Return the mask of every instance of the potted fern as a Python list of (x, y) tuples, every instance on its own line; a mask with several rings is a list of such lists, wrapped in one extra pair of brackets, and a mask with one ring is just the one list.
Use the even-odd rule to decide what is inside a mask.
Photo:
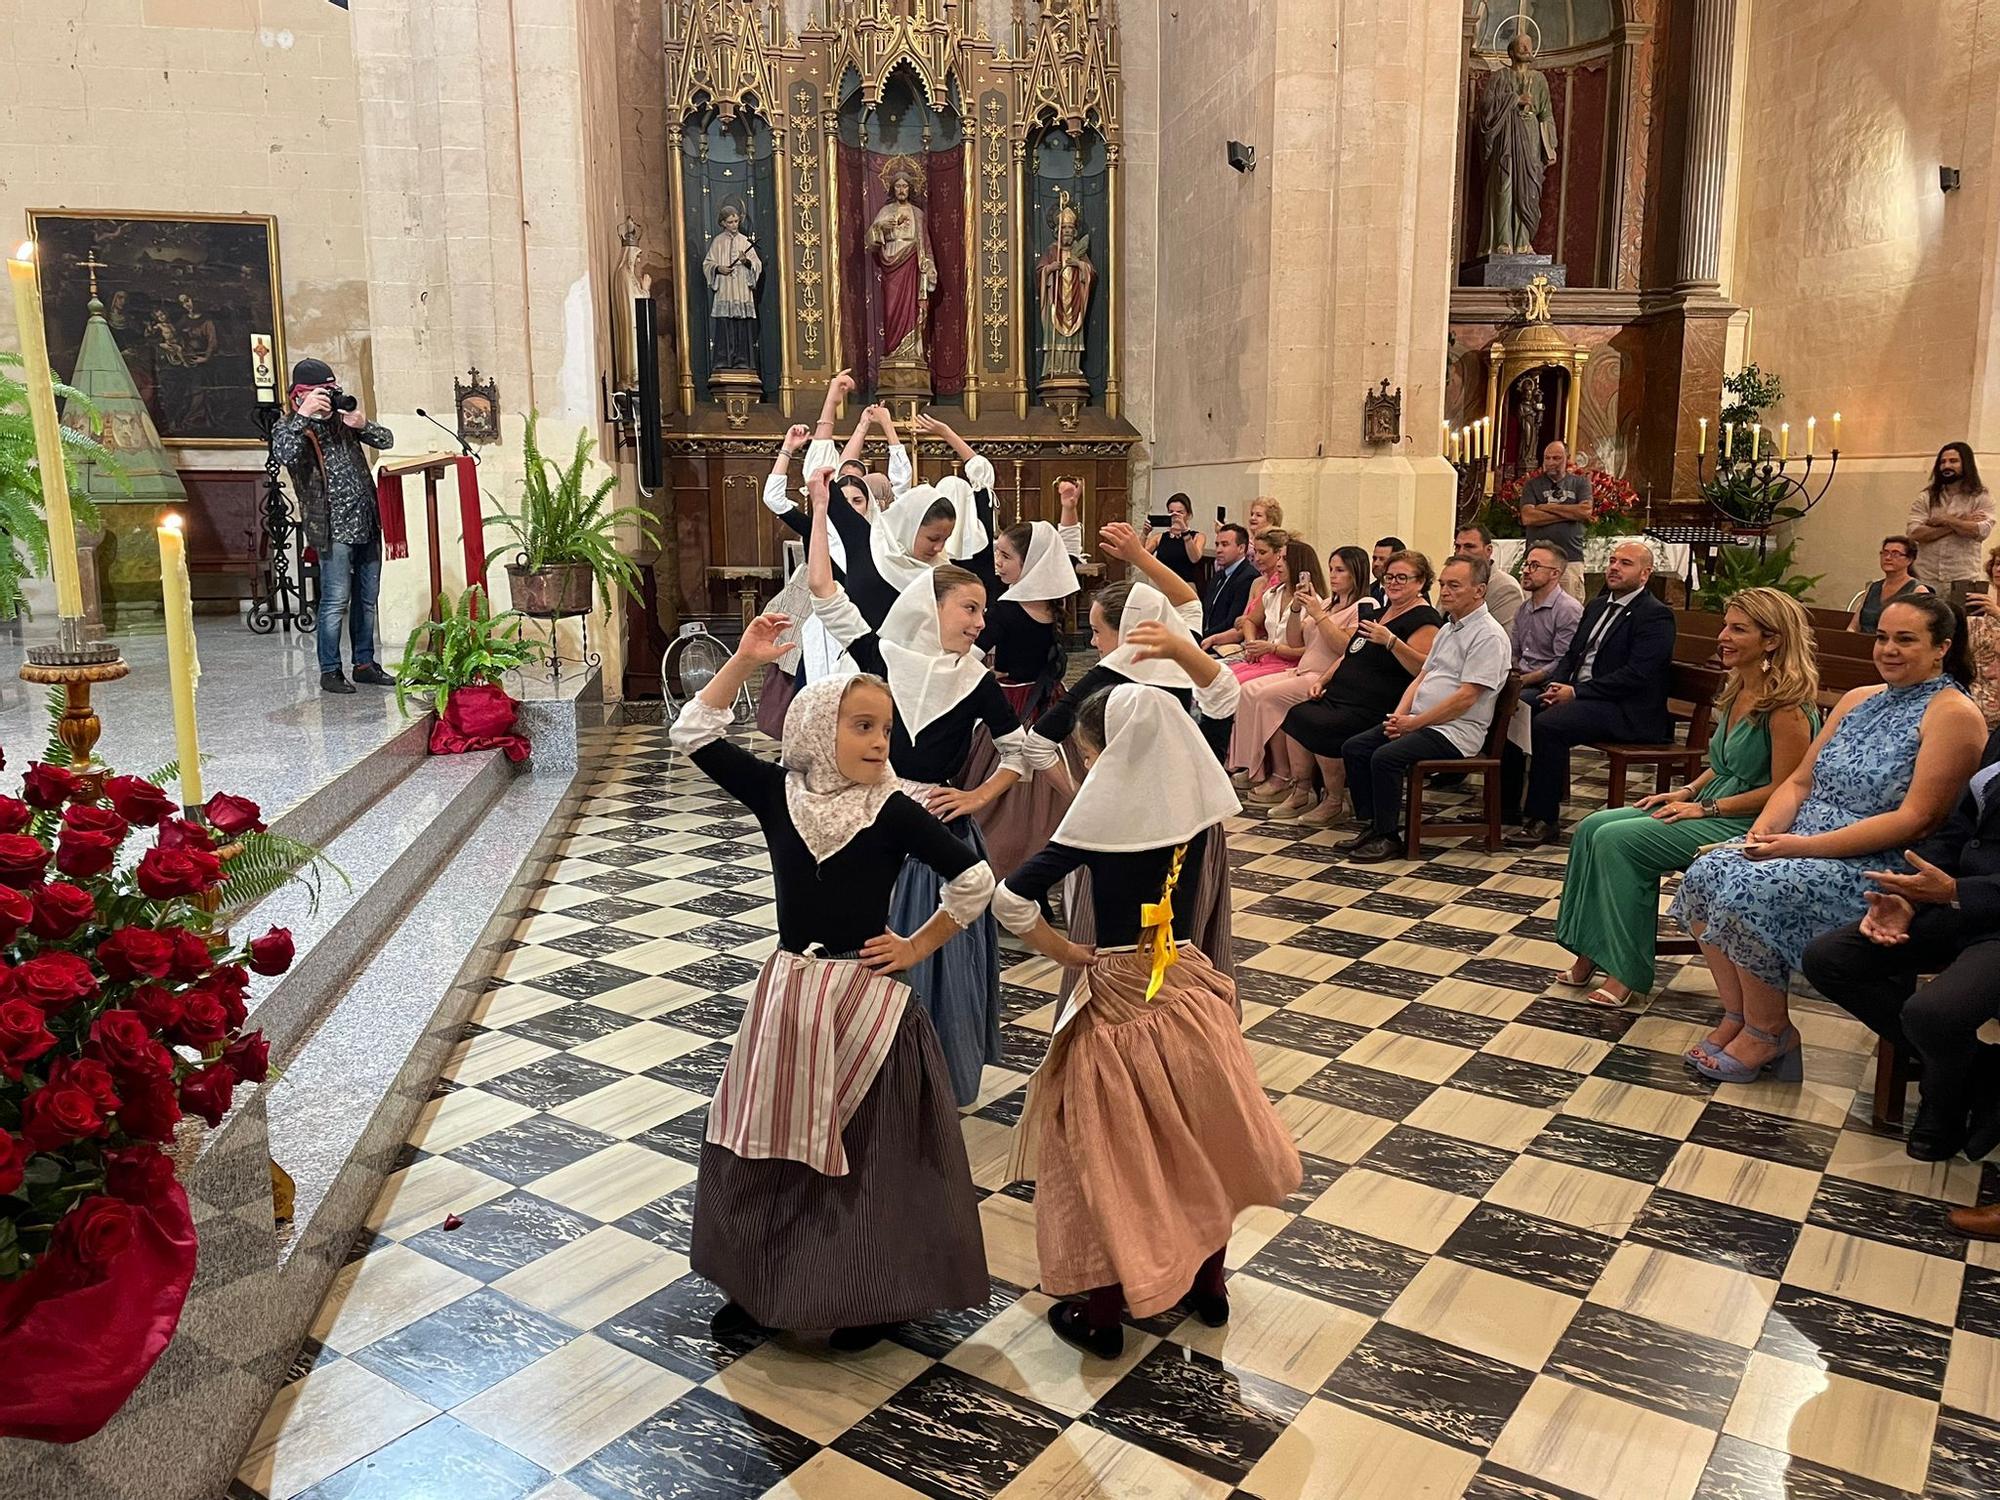
[(580, 432), (567, 465), (542, 455), (537, 442), (538, 412), (529, 413), (523, 444), (524, 473), (521, 508), (517, 514), (500, 512), (489, 521), (512, 534), (515, 544), (494, 549), (487, 562), (513, 551), (519, 559), (507, 566), (513, 611), (543, 618), (588, 614), (593, 577), (605, 610), (610, 612), (612, 587), (636, 595), (640, 575), (634, 560), (618, 549), (615, 532), (620, 523), (632, 521), (646, 544), (658, 546), (658, 528), (650, 516), (639, 507), (615, 507), (609, 503), (617, 484), (615, 474), (586, 490), (586, 470), (596, 443), (587, 432)]
[(517, 705), (499, 681), (503, 674), (538, 661), (545, 653), (544, 643), (522, 635), (523, 616), (518, 610), (492, 615), (482, 587), (468, 588), (440, 620), (423, 620), (410, 632), (397, 673), (396, 692), (399, 709), (408, 716), (412, 698), (424, 700), (439, 716), (430, 736), (431, 753), (457, 753), (475, 749), (502, 748), (517, 762), (529, 753), (526, 739), (513, 733)]

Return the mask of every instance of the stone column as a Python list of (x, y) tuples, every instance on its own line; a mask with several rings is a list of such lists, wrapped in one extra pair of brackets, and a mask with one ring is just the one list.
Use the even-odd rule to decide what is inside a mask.
[(1680, 291), (1711, 295), (1719, 291), (1721, 233), (1736, 0), (1697, 0), (1694, 7), (1681, 216), (1676, 279)]

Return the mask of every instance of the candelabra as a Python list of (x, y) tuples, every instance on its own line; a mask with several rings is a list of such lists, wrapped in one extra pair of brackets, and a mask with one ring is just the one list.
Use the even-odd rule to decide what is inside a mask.
[(1490, 458), (1483, 453), (1469, 458), (1462, 456), (1451, 459), (1456, 475), (1456, 521), (1461, 526), (1469, 524), (1477, 518), (1488, 493), (1488, 478), (1492, 467)]
[[(1760, 557), (1765, 554), (1769, 533), (1779, 525), (1801, 518), (1824, 498), (1837, 470), (1840, 454), (1837, 446), (1824, 463), (1809, 452), (1794, 472), (1794, 462), (1781, 448), (1760, 440), (1761, 434), (1752, 434), (1750, 455), (1740, 453), (1740, 443), (1726, 443), (1718, 452), (1712, 474), (1705, 445), (1697, 454), (1697, 482), (1703, 496), (1737, 534), (1755, 534)], [(1815, 467), (1820, 469), (1815, 488)]]

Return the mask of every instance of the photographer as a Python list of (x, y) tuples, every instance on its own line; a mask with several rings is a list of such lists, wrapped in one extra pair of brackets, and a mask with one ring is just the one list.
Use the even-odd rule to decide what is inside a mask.
[(292, 372), (291, 411), (273, 426), (271, 455), (289, 471), (302, 508), (307, 542), (318, 554), (321, 582), (317, 616), (317, 640), (322, 692), (353, 693), (354, 687), (342, 674), (340, 637), (343, 621), (349, 622), (354, 682), (392, 687), (394, 679), (375, 662), (375, 627), (381, 563), (381, 536), (375, 487), (364, 445), (380, 450), (392, 446), (392, 433), (360, 415), (355, 399), (341, 391), (331, 368), (321, 360), (301, 359)]

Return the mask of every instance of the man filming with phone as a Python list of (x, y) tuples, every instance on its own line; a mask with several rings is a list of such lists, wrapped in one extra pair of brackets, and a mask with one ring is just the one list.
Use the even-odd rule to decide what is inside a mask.
[[(381, 451), (393, 445), (392, 432), (361, 415), (356, 398), (342, 391), (331, 367), (318, 359), (300, 359), (292, 371), (291, 410), (272, 427), (271, 456), (289, 471), (303, 512), (307, 544), (318, 553), (321, 584), (317, 615), (317, 646), (322, 692), (353, 694), (355, 683), (392, 687), (395, 680), (377, 664), (375, 633), (381, 562), (381, 536), (374, 481), (364, 445)], [(345, 621), (351, 641), (352, 683), (342, 673), (341, 632)]]

